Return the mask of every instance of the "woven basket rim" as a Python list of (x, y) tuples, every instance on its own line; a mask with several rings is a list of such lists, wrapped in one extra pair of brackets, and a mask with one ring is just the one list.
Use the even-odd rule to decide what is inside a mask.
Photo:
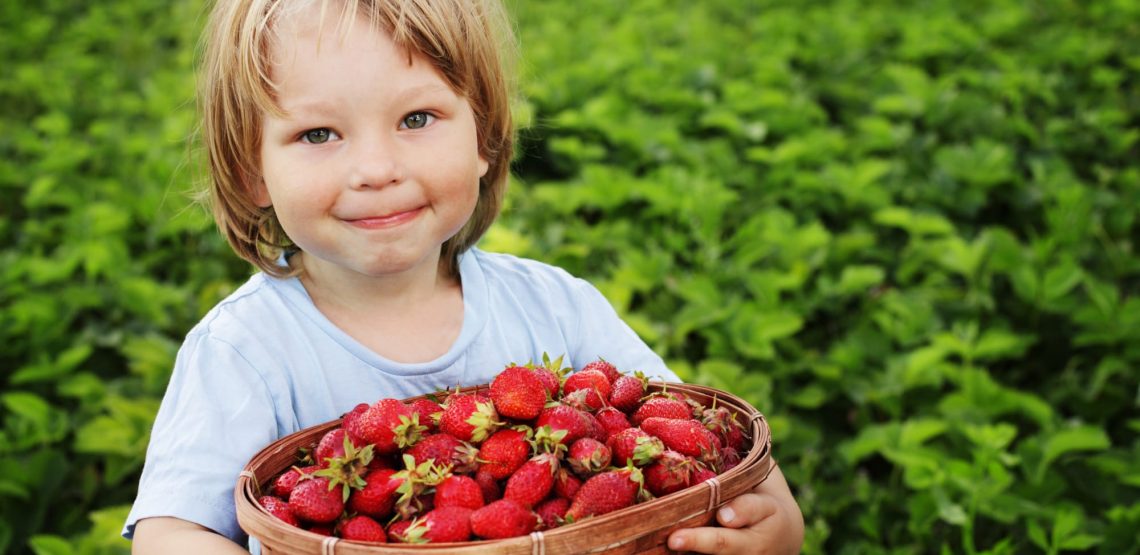
[[(749, 451), (737, 466), (714, 478), (672, 494), (637, 504), (625, 509), (526, 536), (497, 540), (474, 540), (466, 542), (425, 544), (369, 543), (327, 537), (286, 524), (270, 514), (257, 502), (261, 486), (289, 466), (270, 467), (266, 465), (275, 459), (292, 458), (298, 447), (312, 445), (325, 433), (342, 424), (342, 418), (305, 428), (278, 439), (255, 454), (240, 474), (234, 492), (239, 524), (250, 536), (258, 539), (264, 545), (289, 543), (291, 552), (302, 553), (380, 554), (467, 553), (605, 553), (611, 550), (617, 551), (627, 544), (655, 531), (660, 532), (671, 524), (637, 517), (675, 512), (684, 505), (690, 509), (672, 519), (677, 522), (709, 522), (717, 507), (743, 492), (751, 490), (767, 478), (773, 467), (770, 430), (764, 415), (743, 399), (732, 394), (703, 385), (650, 381), (650, 390), (666, 389), (705, 396), (702, 402), (716, 398), (718, 405), (726, 405), (737, 415), (747, 415), (744, 425), (752, 443)], [(601, 545), (582, 545), (583, 531), (612, 530), (613, 541), (606, 541)], [(464, 393), (487, 390), (488, 383), (459, 389)], [(403, 399), (407, 402), (430, 396), (426, 394)], [(593, 540), (606, 534), (588, 534)], [(280, 544), (271, 553), (282, 553)]]

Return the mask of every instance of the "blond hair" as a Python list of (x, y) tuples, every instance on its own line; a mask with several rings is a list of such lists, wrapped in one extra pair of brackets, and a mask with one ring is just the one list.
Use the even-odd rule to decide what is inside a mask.
[[(267, 273), (280, 277), (297, 274), (301, 270), (277, 265), (281, 253), (298, 249), (281, 228), (272, 207), (260, 208), (253, 200), (252, 189), (261, 179), (259, 155), (263, 113), (282, 113), (274, 99), (274, 85), (269, 76), (269, 50), (274, 25), (285, 11), (283, 4), (291, 0), (216, 0), (207, 24), (199, 94), (203, 117), (202, 132), (210, 173), (209, 196), (216, 223), (236, 253)], [(370, 24), (388, 33), (397, 46), (427, 59), (456, 93), (468, 99), (475, 117), (478, 151), (490, 166), (480, 181), (478, 200), (473, 214), (461, 230), (442, 245), (441, 266), (448, 275), (457, 275), (457, 258), (485, 233), (499, 212), (506, 186), (514, 140), (510, 108), (512, 90), (509, 67), (514, 51), (513, 34), (499, 0), (342, 0), (341, 24), (361, 15), (368, 18)], [(320, 0), (322, 18), (330, 1)]]

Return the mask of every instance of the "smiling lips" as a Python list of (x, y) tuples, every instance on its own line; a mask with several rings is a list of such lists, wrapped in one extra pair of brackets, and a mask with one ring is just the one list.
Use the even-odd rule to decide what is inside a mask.
[(418, 207), (413, 209), (389, 214), (383, 216), (369, 217), (354, 219), (345, 219), (344, 221), (356, 227), (366, 229), (384, 229), (398, 226), (414, 219), (422, 212), (423, 207)]

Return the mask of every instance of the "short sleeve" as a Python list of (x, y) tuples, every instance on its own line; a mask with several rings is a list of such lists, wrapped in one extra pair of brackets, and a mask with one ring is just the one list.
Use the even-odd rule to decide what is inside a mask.
[(179, 352), (169, 385), (155, 420), (136, 499), (122, 533), (128, 539), (133, 537), (135, 525), (142, 518), (162, 516), (176, 517), (202, 525), (239, 543), (244, 543), (245, 535), (237, 523), (233, 491), (239, 474), (250, 457), (279, 436), (273, 400), (264, 380), (255, 365), (228, 343), (201, 334), (189, 337)]
[(573, 345), (574, 353), (573, 358), (579, 366), (602, 357), (624, 372), (640, 371), (652, 380), (675, 382), (681, 381), (677, 375), (667, 368), (662, 358), (654, 352), (618, 314), (606, 298), (588, 281), (574, 277), (574, 293), (578, 318), (576, 338)]

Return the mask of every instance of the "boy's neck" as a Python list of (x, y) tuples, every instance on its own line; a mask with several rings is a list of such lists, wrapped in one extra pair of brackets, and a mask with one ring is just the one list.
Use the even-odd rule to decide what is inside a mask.
[(445, 354), (458, 336), (462, 326), (463, 300), (459, 278), (447, 275), (438, 264), (425, 266), (408, 273), (378, 278), (343, 272), (326, 272), (320, 264), (306, 266), (300, 278), (318, 310), (339, 328), (380, 355), (399, 362), (427, 362)]

